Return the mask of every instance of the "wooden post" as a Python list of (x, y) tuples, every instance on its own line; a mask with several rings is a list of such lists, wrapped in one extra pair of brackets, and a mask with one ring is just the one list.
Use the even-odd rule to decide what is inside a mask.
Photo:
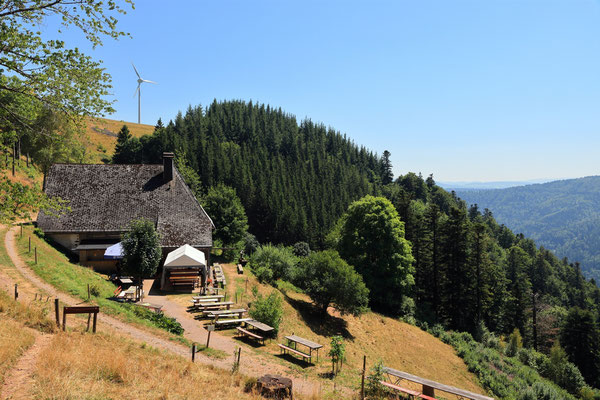
[(206, 347), (209, 348), (210, 338), (211, 334), (211, 330), (208, 331), (207, 342)]
[(66, 314), (63, 308), (63, 316), (62, 327), (63, 331), (65, 331), (66, 325)]
[(37, 264), (38, 260), (37, 251), (37, 247), (34, 248), (35, 252), (35, 264)]
[[(89, 301), (90, 299), (90, 285), (88, 282), (87, 286), (88, 300)], [(88, 329), (89, 327), (89, 318), (88, 320)]]
[(86, 332), (88, 332), (90, 327), (91, 313), (89, 313), (88, 316), (87, 324), (86, 328)]
[(14, 291), (14, 296), (15, 302), (18, 298), (18, 286), (19, 285), (15, 284)]
[(28, 242), (29, 242), (28, 253), (29, 255), (31, 252), (31, 237), (29, 237)]
[(97, 313), (94, 313), (93, 322), (93, 333), (96, 333), (97, 317)]
[(364, 384), (365, 380), (366, 364), (366, 355), (364, 355), (363, 361), (363, 365), (361, 383), (361, 400), (364, 400)]
[(196, 348), (195, 342), (193, 345), (192, 343), (192, 362), (195, 362), (195, 358)]
[(241, 352), (242, 348), (240, 346), (238, 349), (237, 362), (238, 367), (239, 369), (240, 361)]
[(57, 298), (56, 297), (54, 302), (55, 304), (55, 314), (57, 327), (60, 328), (59, 311), (59, 299)]
[(22, 238), (23, 234), (23, 225), (21, 222), (20, 227), (20, 235)]

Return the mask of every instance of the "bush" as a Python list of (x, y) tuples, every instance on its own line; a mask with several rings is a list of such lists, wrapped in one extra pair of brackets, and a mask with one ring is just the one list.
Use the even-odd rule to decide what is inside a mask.
[(258, 248), (260, 245), (256, 237), (252, 234), (248, 232), (247, 231), (244, 237), (244, 250), (246, 254), (250, 255), (254, 253)]
[(99, 287), (95, 284), (91, 284), (90, 287), (90, 295), (96, 297), (100, 296), (100, 291)]
[(309, 244), (305, 242), (298, 242), (294, 244), (293, 248), (293, 252), (295, 256), (300, 257), (307, 257), (311, 252)]
[[(290, 280), (292, 271), (298, 260), (289, 247), (275, 246), (268, 244), (259, 247), (252, 255), (250, 261), (250, 265), (258, 279), (264, 282), (272, 283), (279, 279)], [(264, 268), (270, 270), (270, 274), (264, 270), (260, 270)]]
[(518, 329), (515, 328), (515, 329), (511, 335), (509, 336), (509, 340), (507, 346), (505, 350), (505, 354), (510, 357), (514, 357), (517, 353), (522, 347), (522, 338)]
[(273, 291), (268, 296), (264, 297), (260, 294), (253, 302), (249, 313), (251, 317), (258, 321), (266, 324), (274, 328), (275, 333), (277, 334), (282, 319), (283, 313), (282, 298), (277, 292)]
[(161, 313), (156, 313), (143, 307), (135, 305), (129, 305), (135, 315), (139, 317), (147, 320), (151, 322), (156, 326), (161, 329), (167, 330), (169, 332), (178, 335), (183, 335), (184, 330), (180, 323), (176, 319), (168, 317)]
[(384, 367), (382, 359), (378, 360), (370, 371), (365, 388), (365, 395), (370, 399), (382, 399), (387, 397), (388, 393), (385, 387), (379, 382), (384, 379)]

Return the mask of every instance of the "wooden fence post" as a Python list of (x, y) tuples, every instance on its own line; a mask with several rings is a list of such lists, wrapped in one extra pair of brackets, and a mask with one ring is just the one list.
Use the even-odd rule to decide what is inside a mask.
[(39, 263), (38, 262), (37, 249), (37, 247), (35, 247), (35, 248), (35, 264)]
[(19, 285), (15, 284), (14, 291), (14, 296), (15, 302), (18, 298), (18, 286)]
[[(89, 301), (90, 299), (90, 285), (88, 282), (87, 286), (88, 300)], [(88, 321), (88, 329), (89, 327), (89, 319)]]
[(363, 362), (362, 376), (361, 383), (361, 400), (364, 400), (364, 384), (365, 380), (366, 364), (366, 355), (364, 355)]
[(64, 332), (66, 328), (66, 314), (64, 310), (64, 306), (63, 309), (63, 315), (62, 328)]
[(54, 302), (55, 304), (55, 314), (57, 327), (60, 328), (60, 324), (59, 315), (60, 314), (59, 309), (59, 299), (57, 298), (56, 297)]
[(196, 343), (192, 344), (192, 362), (195, 362), (196, 345), (197, 344), (194, 344)]
[(238, 349), (237, 362), (238, 367), (239, 369), (240, 361), (241, 352), (242, 348), (240, 346)]

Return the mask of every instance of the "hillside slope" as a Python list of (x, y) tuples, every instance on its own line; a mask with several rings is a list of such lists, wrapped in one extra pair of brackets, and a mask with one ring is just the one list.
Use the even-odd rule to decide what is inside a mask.
[(115, 146), (117, 139), (117, 134), (125, 123), (128, 127), (133, 137), (140, 137), (147, 134), (151, 134), (154, 130), (154, 126), (129, 122), (119, 121), (103, 118), (87, 118), (87, 128), (85, 134), (87, 139), (86, 146), (90, 159), (90, 163), (101, 163), (103, 158), (110, 158), (114, 152)]
[(567, 257), (572, 261), (579, 261), (586, 276), (595, 278), (597, 282), (600, 277), (600, 176), (591, 176), (577, 179), (564, 180), (547, 183), (502, 189), (470, 191), (460, 191), (456, 193), (469, 204), (477, 204), (480, 210), (487, 208), (492, 211), (497, 221), (504, 224), (514, 231), (523, 233), (545, 247), (551, 250), (559, 257)]

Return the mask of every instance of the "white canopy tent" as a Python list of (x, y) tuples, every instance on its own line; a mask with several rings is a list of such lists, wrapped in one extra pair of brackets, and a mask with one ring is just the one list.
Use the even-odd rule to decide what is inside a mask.
[[(191, 276), (192, 271), (197, 271), (196, 277), (202, 276), (206, 278), (206, 267), (207, 267), (205, 255), (202, 251), (196, 249), (186, 244), (167, 254), (163, 267), (163, 271), (161, 279), (161, 290), (165, 290), (168, 280), (167, 278), (177, 274), (177, 275), (182, 274), (187, 270), (191, 272), (186, 275)], [(182, 278), (184, 282), (190, 281)]]

